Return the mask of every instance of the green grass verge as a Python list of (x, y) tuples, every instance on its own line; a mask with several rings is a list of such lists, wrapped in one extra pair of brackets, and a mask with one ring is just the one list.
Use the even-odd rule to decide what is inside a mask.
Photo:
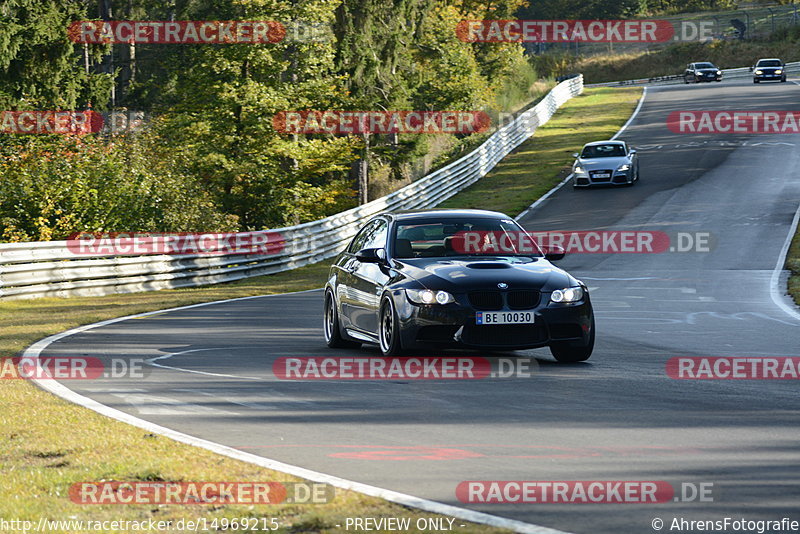
[[(410, 517), (413, 525), (417, 518), (435, 516), (348, 491), (338, 491), (330, 504), (257, 506), (95, 505), (75, 505), (68, 499), (68, 488), (75, 482), (108, 480), (131, 481), (298, 481), (293, 477), (227, 458), (164, 438), (107, 418), (87, 409), (66, 402), (23, 380), (0, 380), (0, 518), (37, 521), (42, 517), (55, 520), (172, 520), (205, 518), (278, 517), (282, 532), (341, 532), (346, 517)], [(322, 287), (330, 264), (324, 262), (289, 272), (217, 286), (100, 297), (0, 302), (0, 356), (13, 356), (40, 338), (84, 324), (135, 313), (230, 298), (295, 291)], [(506, 531), (456, 520), (457, 532), (477, 533)], [(74, 528), (49, 528), (47, 532), (92, 532)], [(133, 530), (111, 528), (103, 532), (129, 532)], [(230, 529), (225, 532), (246, 532), (242, 529)]]
[(800, 307), (800, 226), (799, 226), (788, 251), (785, 267), (791, 271), (790, 277), (788, 283), (788, 290), (795, 303)]
[(548, 191), (568, 175), (574, 160), (571, 155), (580, 149), (584, 143), (608, 138), (614, 135), (630, 117), (642, 92), (641, 88), (589, 88), (582, 94), (565, 103), (557, 113), (529, 139), (500, 162), (487, 176), (443, 203), (440, 207), (457, 208), (474, 208), (494, 210), (515, 216)]

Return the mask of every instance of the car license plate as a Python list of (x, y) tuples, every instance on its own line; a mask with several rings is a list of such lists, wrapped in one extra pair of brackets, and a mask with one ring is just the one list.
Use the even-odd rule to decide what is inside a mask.
[(597, 173), (592, 176), (595, 178), (606, 178), (610, 177), (610, 174), (608, 173)]
[(480, 325), (501, 324), (533, 324), (535, 319), (535, 315), (533, 311), (510, 311), (508, 312), (476, 312), (476, 324)]

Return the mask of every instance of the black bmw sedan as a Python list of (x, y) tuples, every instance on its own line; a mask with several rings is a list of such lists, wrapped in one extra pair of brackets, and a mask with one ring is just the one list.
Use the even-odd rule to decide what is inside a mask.
[(324, 292), (324, 334), (329, 348), (357, 347), (364, 343), (378, 344), (384, 356), (395, 356), (408, 349), (461, 348), (496, 350), (526, 349), (549, 346), (551, 353), (560, 363), (588, 360), (593, 350), (595, 335), (594, 316), (587, 288), (583, 283), (550, 262), (564, 257), (563, 248), (543, 253), (529, 234), (512, 219), (501, 213), (476, 210), (428, 210), (378, 215), (366, 223), (332, 265)]

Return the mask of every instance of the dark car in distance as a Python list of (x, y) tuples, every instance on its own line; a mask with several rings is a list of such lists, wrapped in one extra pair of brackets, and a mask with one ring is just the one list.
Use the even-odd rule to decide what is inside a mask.
[(693, 82), (695, 83), (716, 81), (719, 82), (722, 80), (722, 71), (710, 62), (695, 62), (687, 65), (683, 77), (686, 84)]
[(510, 217), (501, 213), (478, 210), (427, 210), (381, 214), (368, 221), (332, 264), (324, 293), (324, 336), (330, 348), (356, 347), (364, 343), (377, 344), (384, 356), (395, 356), (408, 349), (459, 348), (494, 350), (528, 349), (548, 346), (554, 357), (562, 363), (588, 360), (593, 350), (595, 335), (594, 317), (587, 286), (550, 262), (563, 258), (565, 252), (557, 247), (545, 255), (530, 235)]
[(761, 59), (752, 67), (749, 68), (753, 73), (753, 83), (758, 83), (761, 81), (775, 81), (786, 82), (786, 78), (785, 65), (782, 60), (775, 58), (768, 59)]

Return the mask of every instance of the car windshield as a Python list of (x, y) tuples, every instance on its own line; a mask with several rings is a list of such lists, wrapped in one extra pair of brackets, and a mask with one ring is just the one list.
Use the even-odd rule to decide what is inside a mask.
[(511, 219), (472, 218), (456, 219), (416, 220), (398, 223), (394, 241), (394, 257), (399, 258), (444, 257), (465, 256), (507, 256), (542, 257), (542, 252), (531, 236)]
[(713, 69), (717, 68), (711, 63), (706, 63), (698, 63), (694, 66), (699, 69)]
[(623, 145), (616, 143), (608, 143), (610, 144), (593, 145), (585, 146), (581, 154), (581, 158), (617, 157), (621, 157), (626, 155)]
[(779, 60), (760, 60), (757, 65), (759, 67), (777, 67), (781, 66), (781, 61)]

